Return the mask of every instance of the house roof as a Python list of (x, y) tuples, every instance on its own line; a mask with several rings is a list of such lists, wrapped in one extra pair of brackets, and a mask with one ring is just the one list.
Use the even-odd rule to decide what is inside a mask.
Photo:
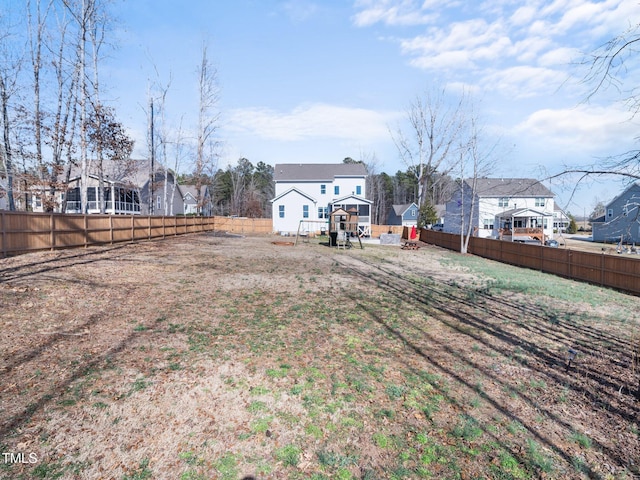
[[(185, 202), (189, 197), (192, 199), (192, 203), (195, 203), (198, 199), (198, 188), (194, 185), (177, 185), (181, 197)], [(208, 186), (204, 184), (201, 188), (201, 202), (208, 202)]]
[[(538, 180), (525, 178), (477, 178), (476, 191), (478, 196), (483, 197), (554, 197), (554, 194)], [(471, 187), (471, 180), (464, 181), (470, 189)]]
[(272, 199), (271, 202), (274, 202), (285, 196), (289, 195), (290, 193), (295, 192), (304, 197), (307, 198), (315, 204), (317, 200), (308, 194), (294, 187), (291, 188)]
[(635, 182), (631, 184), (625, 189), (625, 190), (611, 200), (606, 205), (607, 208), (614, 203), (625, 196), (630, 190), (640, 188), (640, 182)]
[[(104, 179), (110, 181), (117, 183), (131, 183), (137, 187), (141, 187), (149, 180), (150, 174), (150, 161), (147, 159), (129, 159), (125, 161), (115, 161), (108, 159), (104, 159), (102, 163)], [(87, 164), (87, 173), (90, 175), (98, 176), (98, 168), (97, 161), (93, 159), (88, 159)], [(80, 165), (72, 165), (70, 178), (81, 177), (81, 169)]]
[(373, 203), (374, 202), (363, 197), (358, 196), (351, 194), (352, 195), (347, 195), (339, 198), (333, 199), (331, 203), (334, 204), (338, 203), (342, 203), (351, 198), (357, 201), (369, 204)]
[(413, 207), (417, 208), (417, 206), (414, 202), (409, 204), (399, 205), (392, 205), (392, 208), (396, 216), (401, 216), (408, 210), (413, 206)]
[(337, 177), (349, 177), (354, 176), (363, 177), (367, 175), (366, 169), (365, 165), (360, 163), (348, 164), (343, 163), (333, 164), (328, 163), (326, 164), (276, 164), (274, 168), (274, 179), (276, 182), (299, 181), (324, 181), (331, 182)]
[(543, 212), (536, 210), (528, 208), (517, 208), (513, 209), (497, 214), (500, 218), (523, 217), (530, 217), (533, 215), (543, 217), (551, 217), (553, 214)]

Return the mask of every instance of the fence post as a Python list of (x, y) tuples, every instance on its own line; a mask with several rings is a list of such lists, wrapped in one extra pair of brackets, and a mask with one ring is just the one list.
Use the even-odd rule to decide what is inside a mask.
[(110, 244), (113, 245), (114, 243), (114, 232), (113, 219), (113, 215), (109, 215), (110, 236)]
[(7, 258), (7, 242), (6, 231), (5, 214), (4, 212), (0, 212), (0, 231), (2, 238), (2, 254), (3, 258)]
[(135, 216), (131, 215), (131, 242), (133, 243), (135, 240), (135, 230), (134, 217)]
[(89, 245), (88, 238), (88, 219), (87, 214), (83, 214), (84, 237), (84, 248), (88, 248), (88, 243)]
[(53, 251), (55, 250), (55, 219), (53, 213), (51, 213), (50, 216), (50, 250)]

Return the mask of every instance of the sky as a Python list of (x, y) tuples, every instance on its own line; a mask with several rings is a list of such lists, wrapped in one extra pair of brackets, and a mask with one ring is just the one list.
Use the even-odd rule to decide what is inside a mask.
[[(197, 72), (204, 43), (217, 72), (220, 91), (219, 108), (220, 169), (236, 163), (242, 156), (254, 163), (338, 163), (347, 157), (376, 162), (376, 171), (391, 174), (407, 168), (400, 158), (391, 133), (401, 129), (407, 133), (407, 110), (414, 99), (442, 89), (453, 102), (465, 91), (471, 95), (487, 145), (494, 145), (495, 164), (489, 176), (545, 178), (570, 166), (592, 164), (608, 156), (636, 148), (637, 124), (619, 101), (621, 93), (610, 87), (587, 100), (586, 66), (579, 64), (585, 55), (640, 21), (640, 0), (189, 0), (129, 0), (113, 4), (115, 45), (101, 73), (120, 118), (136, 142), (136, 154), (145, 157), (148, 95), (157, 95), (157, 85), (166, 85), (166, 124), (194, 132), (198, 113)], [(608, 201), (625, 188), (618, 182), (594, 180), (581, 183), (576, 192), (562, 181), (547, 182), (561, 206), (576, 215), (589, 214), (597, 201)], [(627, 77), (634, 78), (637, 68), (629, 59)]]

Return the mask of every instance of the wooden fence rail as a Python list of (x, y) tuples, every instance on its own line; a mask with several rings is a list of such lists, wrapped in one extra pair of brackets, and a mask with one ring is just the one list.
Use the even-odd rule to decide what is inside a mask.
[(101, 244), (110, 244), (159, 238), (197, 232), (210, 231), (217, 228), (216, 217), (161, 217), (129, 215), (116, 216), (110, 215), (79, 215), (47, 213), (2, 212), (0, 214), (0, 250), (2, 257), (33, 251), (80, 247)]
[[(190, 233), (216, 230), (239, 234), (273, 234), (273, 219), (216, 216), (212, 217), (166, 217), (127, 215), (83, 215), (48, 213), (32, 213), (0, 211), (0, 253), (1, 257), (33, 251), (80, 247), (86, 247), (90, 245), (109, 244), (153, 239)], [(399, 234), (403, 227), (394, 226), (372, 225), (372, 236), (377, 236), (390, 230)]]
[[(640, 294), (640, 258), (628, 255), (614, 255), (602, 253), (594, 253), (568, 249), (543, 247), (544, 246), (518, 243), (485, 238), (472, 237), (469, 242), (468, 253), (505, 263), (537, 270), (568, 278), (617, 289), (638, 295)], [(420, 234), (421, 241), (453, 250), (460, 251), (460, 236), (429, 230), (422, 230)]]

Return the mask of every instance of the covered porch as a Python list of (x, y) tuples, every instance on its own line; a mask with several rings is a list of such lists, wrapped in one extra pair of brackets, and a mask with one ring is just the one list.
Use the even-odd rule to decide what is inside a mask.
[(520, 242), (533, 241), (537, 241), (543, 244), (547, 238), (547, 232), (548, 226), (553, 224), (553, 215), (527, 208), (522, 208), (506, 211), (496, 216), (499, 227), (499, 238), (502, 240)]
[(371, 216), (370, 216), (372, 201), (353, 195), (348, 196), (333, 200), (330, 205), (330, 209), (332, 212), (336, 210), (341, 209), (349, 213), (357, 224), (357, 229), (353, 229), (355, 234), (356, 234), (360, 237), (369, 237), (371, 234)]
[[(130, 214), (139, 215), (141, 212), (141, 204), (138, 190), (122, 183), (104, 179), (103, 196), (106, 214)], [(81, 208), (80, 179), (81, 178), (77, 177), (70, 180), (69, 185), (64, 195), (66, 195), (66, 208), (64, 213), (83, 213)], [(91, 214), (100, 213), (100, 204), (98, 180), (94, 175), (88, 175), (89, 179), (90, 185), (86, 187), (87, 199), (87, 210), (85, 213)]]

